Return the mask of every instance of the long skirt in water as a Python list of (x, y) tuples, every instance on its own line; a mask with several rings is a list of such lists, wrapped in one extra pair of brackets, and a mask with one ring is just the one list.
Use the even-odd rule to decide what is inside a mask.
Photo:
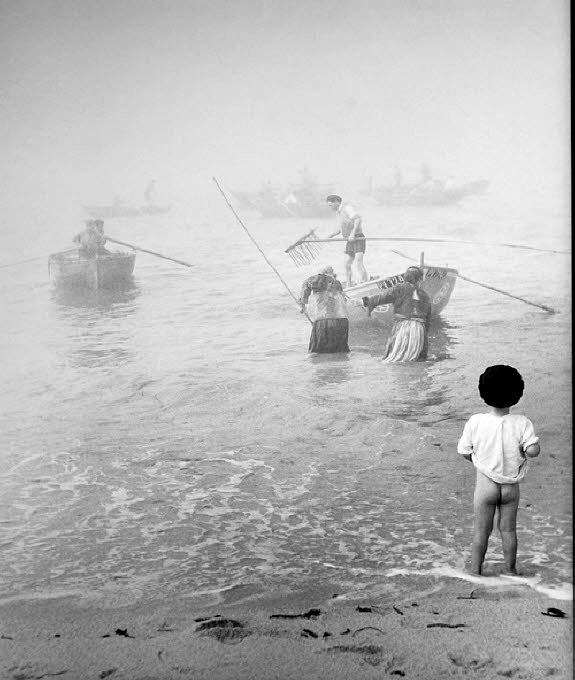
[(383, 361), (388, 362), (398, 362), (415, 361), (426, 358), (426, 330), (424, 321), (421, 319), (414, 318), (396, 320), (392, 329), (392, 332), (387, 344), (386, 355)]
[(309, 352), (316, 353), (334, 353), (349, 352), (348, 340), (349, 328), (349, 322), (347, 318), (340, 318), (336, 319), (319, 319), (314, 321), (309, 342)]

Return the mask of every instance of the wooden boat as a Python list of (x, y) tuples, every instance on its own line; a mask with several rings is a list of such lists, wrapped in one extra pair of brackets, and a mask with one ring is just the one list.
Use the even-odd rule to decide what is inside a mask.
[(393, 184), (374, 186), (373, 178), (370, 179), (368, 188), (360, 193), (372, 197), (379, 205), (388, 206), (435, 206), (454, 205), (459, 203), (465, 198), (486, 193), (489, 184), (488, 180), (477, 180), (461, 182), (448, 178), (434, 178), (427, 167), (423, 166), (421, 171), (422, 177), (419, 182), (404, 183), (399, 168), (396, 168), (395, 179)]
[(478, 181), (450, 187), (439, 184), (431, 185), (400, 186), (402, 187), (388, 186), (376, 187), (373, 192), (373, 197), (379, 205), (388, 206), (429, 206), (454, 205), (470, 196), (485, 193), (489, 182), (478, 180)]
[[(438, 315), (448, 303), (454, 288), (458, 274), (457, 269), (423, 264), (424, 279), (420, 287), (429, 295), (432, 307), (432, 314)], [(363, 315), (367, 317), (367, 313), (363, 307), (362, 298), (377, 295), (404, 281), (403, 274), (392, 275), (394, 276), (374, 278), (369, 281), (346, 288), (344, 292), (347, 299), (350, 316), (357, 318)], [(391, 318), (393, 313), (393, 306), (389, 304), (376, 307), (373, 312), (373, 316), (386, 320)]]
[(141, 215), (154, 215), (167, 214), (171, 209), (171, 205), (159, 205), (152, 204), (148, 205), (144, 205), (139, 208)]
[(135, 217), (141, 214), (140, 209), (135, 207), (124, 206), (120, 204), (112, 204), (114, 205), (92, 206), (84, 206), (84, 208), (92, 218), (105, 220), (117, 218)]
[(113, 288), (123, 286), (131, 281), (135, 263), (136, 253), (116, 252), (91, 258), (80, 255), (78, 248), (53, 254), (49, 256), (48, 267), (50, 280), (56, 286), (63, 287), (84, 288), (94, 290), (105, 288)]
[(332, 186), (328, 184), (318, 184), (305, 169), (301, 174), (300, 179), (297, 183), (290, 183), (285, 189), (277, 189), (269, 182), (265, 183), (259, 191), (252, 192), (242, 191), (234, 191), (233, 194), (241, 208), (248, 210), (257, 210), (262, 218), (329, 218), (332, 214), (331, 210), (326, 203), (326, 196), (332, 192)]

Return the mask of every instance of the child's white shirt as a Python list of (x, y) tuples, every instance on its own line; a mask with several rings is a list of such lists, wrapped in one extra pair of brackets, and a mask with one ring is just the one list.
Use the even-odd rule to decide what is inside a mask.
[(529, 419), (522, 415), (517, 414), (497, 415), (493, 413), (474, 414), (467, 422), (458, 444), (458, 453), (472, 456), (472, 461), (478, 470), (497, 483), (517, 483), (523, 479), (526, 471), (526, 457), (524, 451), (526, 447), (539, 442), (539, 438), (535, 434), (533, 425)]

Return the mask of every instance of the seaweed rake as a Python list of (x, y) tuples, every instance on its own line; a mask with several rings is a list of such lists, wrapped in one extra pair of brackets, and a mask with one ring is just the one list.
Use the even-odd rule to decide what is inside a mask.
[[(322, 243), (344, 242), (348, 239), (340, 238), (334, 238), (335, 234), (327, 238), (318, 238), (313, 228), (309, 233), (303, 236), (287, 248), (285, 252), (290, 256), (297, 266), (302, 266), (310, 263), (318, 256), (320, 249)], [(492, 242), (483, 242), (434, 238), (408, 237), (366, 237), (365, 241), (408, 242), (414, 242), (460, 244), (469, 244), (477, 246), (484, 245), (491, 245), (535, 251), (540, 252), (564, 254), (570, 254), (570, 251), (551, 250), (516, 244)]]
[(318, 239), (313, 228), (310, 231), (288, 247), (285, 251), (291, 258), (298, 267), (304, 266), (313, 262), (317, 257), (320, 251), (320, 245), (321, 241)]

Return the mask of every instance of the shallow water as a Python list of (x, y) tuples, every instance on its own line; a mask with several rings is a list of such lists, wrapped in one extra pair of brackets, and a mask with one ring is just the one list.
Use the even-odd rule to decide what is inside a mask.
[[(155, 596), (209, 592), (249, 584), (255, 589), (296, 587), (309, 582), (332, 582), (339, 590), (399, 588), (391, 577), (398, 570), (447, 576), (465, 565), (471, 541), (473, 468), (455, 453), (465, 419), (484, 408), (475, 387), (485, 365), (508, 362), (523, 373), (527, 391), (516, 409), (533, 419), (543, 452), (532, 464), (523, 485), (519, 519), (520, 565), (544, 587), (572, 581), (570, 293), (569, 256), (489, 246), (426, 244), (424, 257), (432, 264), (455, 266), (466, 276), (559, 310), (555, 315), (461, 280), (431, 333), (429, 362), (389, 365), (380, 361), (388, 328), (368, 319), (352, 326), (349, 356), (308, 356), (309, 324), (248, 237), (224, 208), (211, 206), (203, 217), (182, 215), (107, 224), (109, 235), (195, 263), (192, 270), (138, 253), (133, 287), (126, 291), (88, 294), (56, 292), (49, 287), (44, 259), (0, 269), (3, 311), (0, 478), (0, 598), (77, 594), (102, 602), (130, 602)], [(466, 207), (407, 211), (365, 207), (366, 231), (372, 233), (528, 244), (550, 249), (567, 249), (565, 219), (557, 212), (534, 213), (500, 206), (487, 197)], [(297, 297), (302, 279), (328, 263), (342, 274), (342, 244), (325, 246), (315, 264), (298, 269), (282, 250), (317, 223), (263, 220), (244, 215), (244, 222)], [(399, 274), (408, 261), (391, 250), (419, 259), (419, 245), (370, 243), (365, 259), (370, 274)], [(33, 256), (45, 246), (40, 234), (34, 252), (22, 253), (21, 240), (7, 241), (3, 264)], [(495, 536), (488, 554), (488, 567), (497, 572), (501, 544)], [(207, 232), (222, 245), (211, 252)], [(327, 234), (332, 226), (325, 222), (318, 231)]]

